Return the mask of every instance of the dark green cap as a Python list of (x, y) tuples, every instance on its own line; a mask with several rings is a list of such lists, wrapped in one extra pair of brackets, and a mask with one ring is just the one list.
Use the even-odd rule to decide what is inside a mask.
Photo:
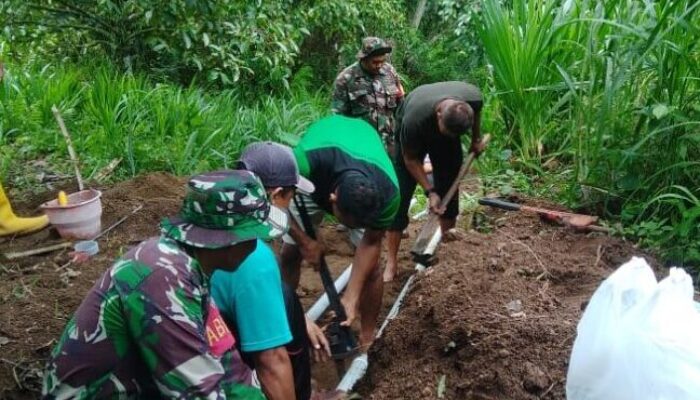
[(288, 218), (286, 213), (268, 202), (265, 190), (258, 177), (250, 171), (238, 170), (222, 170), (194, 176), (188, 181), (188, 189), (178, 216), (166, 218), (161, 222), (161, 231), (166, 236), (194, 247), (205, 248), (219, 248), (231, 246), (241, 242), (257, 239), (270, 240), (279, 237), (288, 230)]

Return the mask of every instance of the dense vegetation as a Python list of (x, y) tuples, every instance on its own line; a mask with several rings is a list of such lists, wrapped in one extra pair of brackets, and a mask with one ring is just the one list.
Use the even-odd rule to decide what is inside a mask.
[(481, 166), (487, 183), (506, 194), (513, 189), (550, 197), (599, 213), (622, 226), (622, 232), (648, 246), (661, 248), (673, 261), (697, 264), (700, 260), (700, 25), (700, 2), (689, 0), (613, 0), (602, 2), (582, 0), (436, 0), (315, 0), (243, 1), (133, 0), (0, 0), (0, 18), (4, 18), (0, 49), (8, 73), (0, 91), (0, 177), (22, 183), (21, 164), (37, 157), (66, 172), (64, 144), (49, 108), (57, 103), (75, 137), (87, 175), (117, 158), (123, 158), (116, 179), (148, 170), (167, 170), (179, 174), (231, 164), (241, 147), (252, 140), (270, 138), (291, 143), (309, 122), (328, 112), (330, 83), (341, 67), (351, 62), (362, 35), (386, 36), (396, 47), (391, 59), (409, 89), (423, 83), (452, 79), (470, 80), (483, 88), (487, 102), (484, 129), (497, 137)]

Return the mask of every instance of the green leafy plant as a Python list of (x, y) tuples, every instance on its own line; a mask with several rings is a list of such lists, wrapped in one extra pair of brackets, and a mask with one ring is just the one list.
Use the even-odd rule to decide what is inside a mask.
[[(484, 2), (483, 23), (480, 33), (491, 72), (499, 115), (509, 135), (505, 145), (514, 148), (514, 156), (522, 171), (541, 177), (545, 168), (554, 165), (571, 170), (567, 191), (569, 203), (584, 205), (612, 218), (632, 225), (627, 232), (670, 253), (677, 253), (672, 244), (682, 239), (687, 254), (693, 254), (699, 240), (693, 199), (688, 194), (696, 194), (700, 188), (700, 166), (695, 157), (700, 151), (697, 129), (700, 125), (700, 47), (700, 3), (693, 1), (653, 1), (615, 0), (601, 3), (573, 0), (561, 1), (547, 0), (501, 2), (497, 0)], [(652, 233), (650, 227), (658, 227), (659, 234)], [(687, 188), (685, 194), (678, 193), (680, 187)]]
[(86, 176), (103, 167), (116, 157), (124, 159), (115, 173), (116, 178), (130, 176), (147, 171), (162, 170), (181, 175), (224, 166), (231, 167), (244, 146), (255, 140), (294, 142), (310, 123), (326, 113), (327, 99), (320, 93), (306, 92), (274, 98), (270, 97), (250, 102), (233, 91), (209, 93), (195, 86), (185, 88), (170, 84), (155, 84), (141, 75), (120, 73), (107, 63), (83, 67), (46, 65), (40, 68), (30, 66), (22, 72), (17, 65), (8, 64), (6, 79), (0, 87), (0, 108), (3, 112), (0, 134), (3, 154), (7, 151), (13, 157), (4, 157), (0, 165), (2, 174), (19, 167), (23, 161), (44, 157), (60, 170), (70, 171), (70, 164), (61, 161), (67, 159), (67, 149), (49, 109), (53, 103), (59, 107), (70, 130)]

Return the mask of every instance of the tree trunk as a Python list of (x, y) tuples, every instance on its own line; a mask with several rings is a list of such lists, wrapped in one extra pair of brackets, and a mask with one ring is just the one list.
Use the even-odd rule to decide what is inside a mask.
[(419, 0), (419, 2), (416, 8), (412, 22), (412, 24), (413, 28), (417, 29), (419, 26), (425, 11), (427, 4), (427, 0)]

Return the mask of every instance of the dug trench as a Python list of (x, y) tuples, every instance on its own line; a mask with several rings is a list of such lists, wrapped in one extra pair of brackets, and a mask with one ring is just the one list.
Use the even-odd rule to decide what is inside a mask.
[[(419, 278), (400, 313), (370, 350), (370, 369), (356, 390), (366, 399), (563, 399), (567, 360), (575, 335), (575, 328), (585, 303), (601, 280), (632, 255), (643, 255), (656, 266), (655, 260), (627, 242), (598, 234), (581, 234), (540, 222), (538, 218), (520, 214), (483, 210), (485, 214), (476, 230), (465, 232), (461, 240), (441, 245), (438, 251), (439, 262)], [(157, 234), (160, 218), (177, 213), (184, 190), (184, 179), (160, 173), (147, 175), (103, 188), (103, 227), (107, 227), (142, 204), (143, 208), (100, 240), (100, 253), (85, 263), (65, 266), (70, 257), (67, 250), (0, 263), (0, 399), (29, 399), (38, 397), (41, 368), (66, 323), (92, 285), (116, 257), (141, 240)], [(329, 224), (321, 230), (332, 273), (336, 276), (352, 261), (352, 251), (345, 234)], [(398, 275), (392, 283), (386, 285), (382, 315), (386, 314), (405, 281), (413, 272), (414, 265), (407, 255), (420, 224), (415, 222), (408, 228), (412, 238), (403, 241)], [(0, 240), (0, 253), (32, 249), (62, 242), (51, 229), (34, 235)], [(302, 270), (302, 282), (298, 291), (306, 308), (323, 292), (320, 280), (312, 268)], [(314, 366), (315, 382), (320, 389), (332, 388), (338, 379), (332, 362)], [(54, 194), (49, 192), (18, 205), (18, 211), (27, 213)]]

